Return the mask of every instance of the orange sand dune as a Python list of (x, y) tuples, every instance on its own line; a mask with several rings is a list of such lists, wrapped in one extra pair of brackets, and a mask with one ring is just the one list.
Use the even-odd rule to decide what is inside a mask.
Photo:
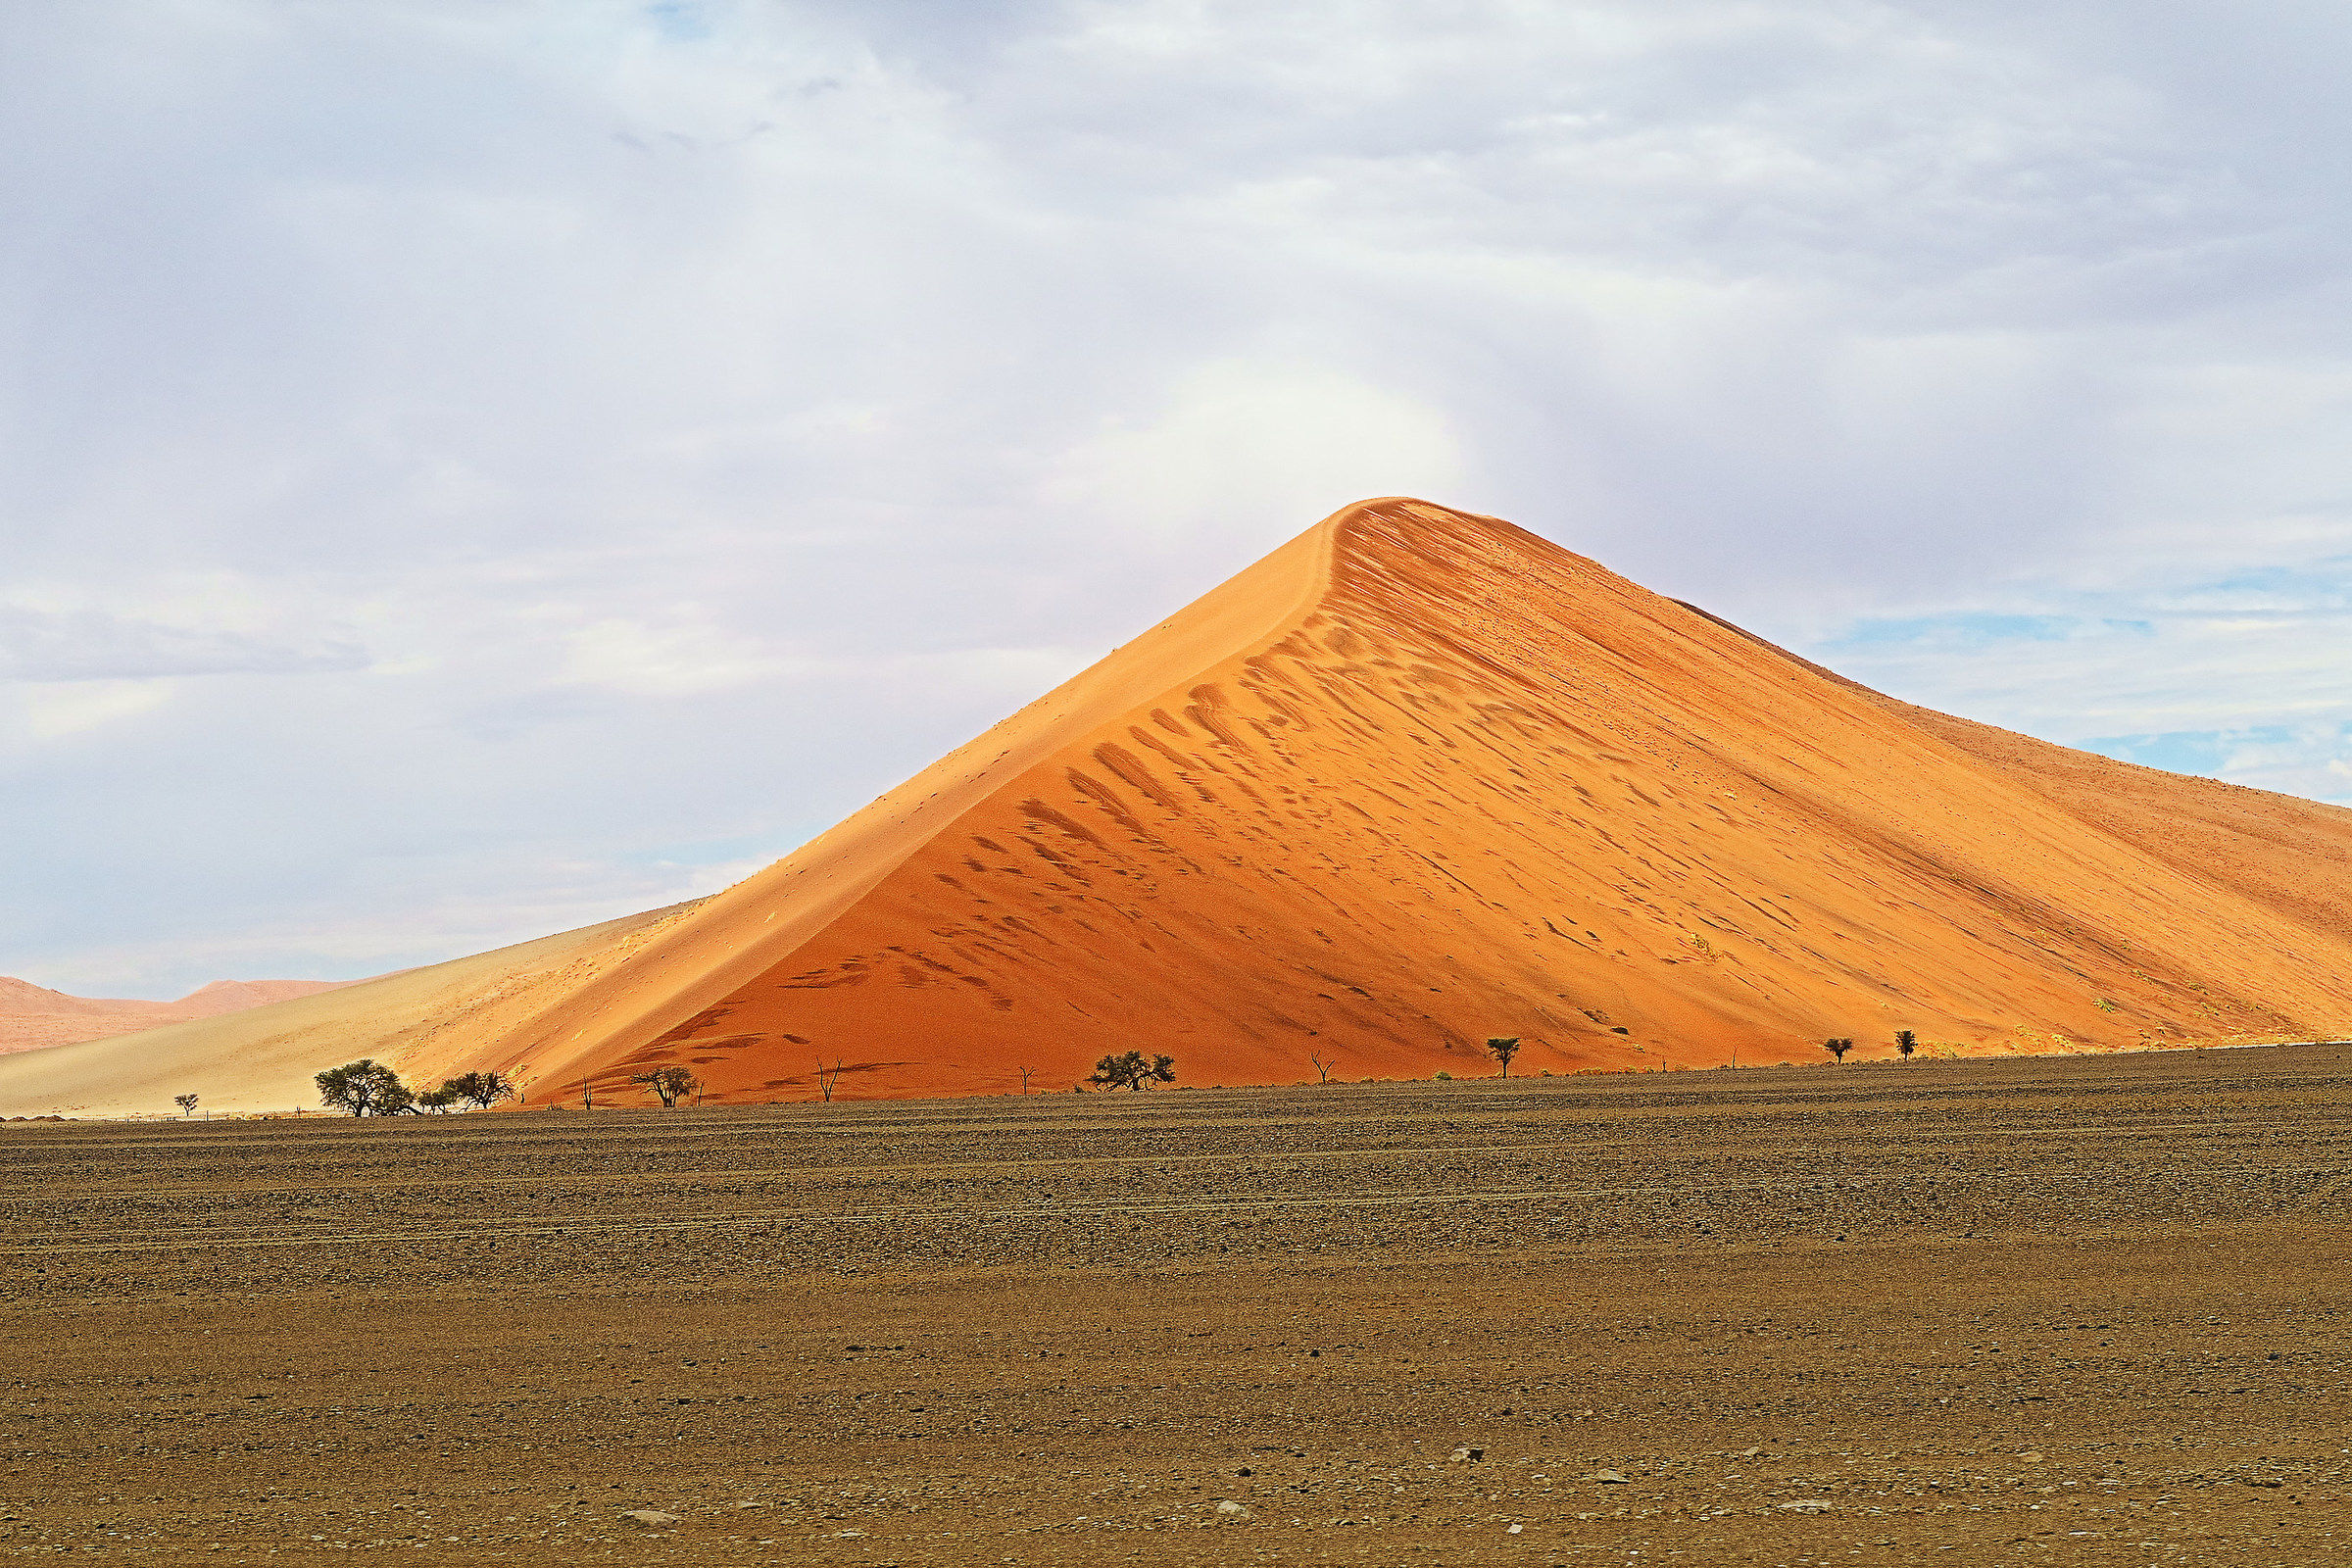
[(352, 982), (282, 981), (215, 981), (174, 1002), (79, 998), (0, 975), (0, 1054), (142, 1031), (170, 1023), (216, 1016), (333, 989)]
[[(636, 1101), (629, 1074), (685, 1061), (724, 1100), (808, 1099), (816, 1063), (846, 1062), (844, 1096), (947, 1094), (1068, 1087), (1107, 1051), (1173, 1054), (1182, 1083), (1297, 1082), (1323, 1056), (1336, 1078), (1485, 1072), (1488, 1035), (1525, 1037), (1518, 1072), (1823, 1059), (1818, 1041), (1838, 1034), (1887, 1055), (1894, 1029), (1915, 1029), (1933, 1051), (2061, 1050), (2338, 1031), (2352, 1010), (2352, 812), (2098, 760), (1892, 702), (1500, 521), (1395, 499), (1344, 511), (788, 858), (719, 896), (589, 944), (388, 1054), (417, 1080), (479, 1064), (514, 1070), (541, 1096)], [(19, 1099), (0, 1062), (0, 1111)], [(346, 1056), (372, 1037), (345, 1029)]]

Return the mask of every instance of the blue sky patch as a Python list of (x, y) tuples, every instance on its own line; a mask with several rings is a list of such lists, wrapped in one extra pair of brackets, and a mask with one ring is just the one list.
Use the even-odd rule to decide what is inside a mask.
[(1983, 647), (2005, 642), (2052, 642), (2115, 631), (2153, 636), (2155, 628), (2150, 621), (2038, 614), (2008, 614), (1985, 612), (1961, 612), (1918, 617), (1867, 619), (1856, 622), (1841, 635), (1823, 646), (1832, 650), (1877, 648), (1924, 643), (1947, 647)]
[(712, 29), (698, 0), (658, 0), (645, 7), (645, 14), (666, 37), (683, 40), (700, 40), (710, 36)]

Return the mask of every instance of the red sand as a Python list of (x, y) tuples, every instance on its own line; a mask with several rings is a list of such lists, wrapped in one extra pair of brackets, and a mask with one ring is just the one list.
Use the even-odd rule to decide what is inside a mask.
[[(302, 1006), (318, 1042), (277, 1034), (278, 1070), (374, 1053), (423, 1083), (472, 1065), (511, 1069), (542, 1098), (637, 1102), (629, 1074), (685, 1061), (724, 1100), (810, 1099), (817, 1063), (847, 1062), (838, 1092), (852, 1098), (1012, 1091), (1067, 1089), (1106, 1052), (1167, 1053), (1189, 1085), (1311, 1080), (1319, 1054), (1339, 1079), (1489, 1072), (1488, 1035), (1524, 1036), (1517, 1073), (1822, 1059), (1823, 1037), (1853, 1037), (1860, 1056), (1891, 1054), (1893, 1030), (1915, 1029), (1931, 1052), (2091, 1050), (2339, 1032), (2352, 1017), (2352, 811), (2100, 760), (1892, 702), (1500, 521), (1391, 499), (1348, 508), (781, 861), (711, 900), (404, 981), (444, 986), (429, 1023), (374, 1024), (370, 986)], [(51, 1100), (113, 1102), (102, 1050), (63, 1074), (0, 1082), (0, 1110)], [(188, 1025), (178, 1059), (232, 1065)]]

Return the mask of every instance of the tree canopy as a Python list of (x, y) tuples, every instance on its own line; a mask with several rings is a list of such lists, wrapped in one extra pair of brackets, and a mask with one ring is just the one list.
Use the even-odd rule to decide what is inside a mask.
[(1106, 1055), (1101, 1059), (1095, 1072), (1086, 1082), (1104, 1088), (1123, 1088), (1140, 1092), (1154, 1082), (1174, 1082), (1173, 1057), (1159, 1054), (1148, 1060), (1139, 1051), (1130, 1051), (1120, 1055)]
[(679, 1099), (699, 1088), (699, 1083), (689, 1068), (679, 1064), (671, 1064), (631, 1076), (629, 1081), (649, 1089), (658, 1097), (664, 1107), (674, 1106)]
[(367, 1057), (317, 1074), (315, 1078), (323, 1105), (342, 1110), (355, 1117), (375, 1114), (390, 1114), (413, 1107), (415, 1098), (402, 1084), (393, 1069)]
[(452, 1093), (456, 1099), (485, 1109), (503, 1100), (516, 1097), (516, 1088), (506, 1075), (493, 1071), (469, 1071), (447, 1080), (441, 1089)]

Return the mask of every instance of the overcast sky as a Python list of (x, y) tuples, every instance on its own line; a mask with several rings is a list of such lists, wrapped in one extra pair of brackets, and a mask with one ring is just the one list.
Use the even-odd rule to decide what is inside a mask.
[(0, 971), (84, 994), (172, 996), (215, 977), (345, 977), (455, 956), (710, 891), (774, 858), (1348, 500), (1401, 491), (1499, 514), (1904, 698), (2123, 758), (2352, 802), (2352, 14), (2338, 1), (1446, 0), (8, 0), (0, 8)]

